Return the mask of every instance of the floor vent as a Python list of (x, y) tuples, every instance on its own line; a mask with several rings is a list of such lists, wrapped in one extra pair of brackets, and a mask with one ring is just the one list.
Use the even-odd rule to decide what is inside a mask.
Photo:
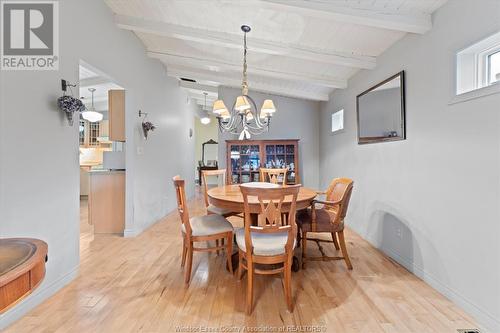
[(457, 332), (460, 333), (481, 333), (480, 330), (476, 329), (457, 329)]

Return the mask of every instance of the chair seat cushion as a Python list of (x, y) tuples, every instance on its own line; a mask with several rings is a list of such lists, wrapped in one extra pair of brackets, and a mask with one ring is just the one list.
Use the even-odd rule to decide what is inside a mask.
[[(233, 231), (233, 227), (231, 223), (226, 220), (225, 218), (220, 215), (212, 214), (213, 215), (198, 216), (190, 218), (190, 223), (192, 230), (192, 236), (205, 236), (212, 235), (220, 233)], [(181, 228), (183, 233), (187, 232), (184, 225), (184, 223)]]
[[(273, 256), (283, 254), (285, 253), (285, 247), (288, 237), (288, 232), (270, 233), (263, 233), (251, 232), (252, 243), (254, 248), (254, 255), (265, 256)], [(246, 251), (245, 236), (245, 228), (240, 228), (235, 231), (237, 245), (242, 251)], [(293, 247), (295, 248), (296, 240), (294, 239)]]
[(209, 205), (207, 208), (207, 212), (224, 216), (235, 214), (238, 214), (234, 212), (233, 212), (230, 210), (229, 210), (212, 205)]
[(343, 223), (332, 224), (331, 221), (335, 220), (336, 213), (334, 211), (325, 209), (316, 209), (316, 223), (312, 223), (311, 209), (307, 209), (298, 213), (296, 221), (301, 230), (307, 232), (335, 232), (343, 230)]

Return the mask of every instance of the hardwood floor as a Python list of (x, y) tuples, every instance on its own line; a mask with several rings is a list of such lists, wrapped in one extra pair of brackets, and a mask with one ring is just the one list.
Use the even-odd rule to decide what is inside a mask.
[[(245, 276), (241, 282), (227, 272), (223, 255), (196, 253), (193, 262), (193, 275), (189, 289), (184, 287), (183, 271), (180, 266), (181, 249), (180, 222), (177, 212), (171, 214), (136, 238), (123, 238), (116, 236), (93, 235), (82, 225), (80, 274), (73, 282), (10, 327), (7, 332), (176, 332), (191, 326), (193, 332), (201, 326), (216, 328), (224, 325), (229, 332), (242, 331), (240, 327), (279, 327), (291, 325), (315, 326), (325, 332), (453, 332), (460, 328), (473, 328), (478, 327), (470, 317), (437, 292), (400, 266), (386, 257), (350, 230), (346, 230), (347, 244), (354, 270), (348, 271), (344, 262), (309, 262), (306, 269), (292, 275), (295, 309), (293, 313), (288, 313), (280, 276), (256, 276), (254, 288), (254, 310), (251, 316), (245, 315)], [(204, 214), (203, 197), (198, 193), (196, 198), (190, 202), (190, 215)], [(313, 254), (318, 250), (314, 242), (309, 242), (308, 253)], [(332, 255), (335, 251), (333, 246), (325, 246)], [(234, 218), (235, 225), (241, 225), (241, 219)]]

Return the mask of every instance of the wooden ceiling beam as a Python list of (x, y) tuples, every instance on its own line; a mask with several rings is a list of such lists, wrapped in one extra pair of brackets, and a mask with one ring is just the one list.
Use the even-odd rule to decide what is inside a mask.
[(428, 32), (432, 27), (432, 20), (430, 14), (415, 14), (403, 13), (392, 10), (385, 10), (365, 8), (355, 8), (326, 2), (295, 0), (258, 0), (264, 7), (275, 10), (280, 11), (286, 10), (307, 16), (327, 19), (331, 19), (336, 21), (384, 29), (421, 34)]
[[(316, 75), (310, 73), (284, 72), (269, 68), (260, 68), (252, 65), (248, 69), (248, 73), (260, 76), (293, 81), (300, 81), (333, 88), (338, 88), (342, 89), (347, 87), (347, 80), (332, 77)], [(221, 61), (217, 59), (207, 59), (191, 56), (170, 53), (156, 52), (148, 51), (148, 55), (153, 58), (159, 59), (168, 65), (183, 65), (187, 64), (192, 67), (206, 69), (216, 68), (221, 71), (227, 71), (242, 72), (242, 64), (238, 64)]]
[[(115, 22), (120, 28), (137, 32), (159, 35), (182, 40), (220, 46), (221, 47), (243, 49), (242, 34), (238, 32), (232, 33), (213, 31), (184, 26), (158, 21), (148, 20), (131, 16), (115, 15)], [(372, 69), (376, 66), (376, 58), (372, 56), (352, 54), (353, 53), (331, 51), (302, 46), (302, 45), (257, 39), (252, 37), (248, 44), (249, 50), (263, 54), (276, 55), (291, 58), (306, 60), (310, 62), (315, 62), (331, 64), (355, 68)]]
[[(182, 66), (167, 65), (167, 75), (175, 77), (184, 77), (201, 81), (208, 81), (220, 85), (241, 88), (241, 73), (234, 73), (234, 76), (230, 73), (220, 72), (197, 68)], [(254, 91), (291, 97), (319, 101), (328, 101), (329, 97), (327, 93), (322, 93), (309, 91), (305, 91), (300, 89), (292, 89), (283, 87), (267, 82), (255, 82), (250, 79), (250, 91)]]

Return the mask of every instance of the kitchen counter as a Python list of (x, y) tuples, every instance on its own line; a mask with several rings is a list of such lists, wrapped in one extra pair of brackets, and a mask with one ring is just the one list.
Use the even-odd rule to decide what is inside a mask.
[(125, 223), (125, 170), (111, 170), (102, 168), (89, 171), (89, 224), (94, 225), (94, 233), (110, 233), (123, 234)]

